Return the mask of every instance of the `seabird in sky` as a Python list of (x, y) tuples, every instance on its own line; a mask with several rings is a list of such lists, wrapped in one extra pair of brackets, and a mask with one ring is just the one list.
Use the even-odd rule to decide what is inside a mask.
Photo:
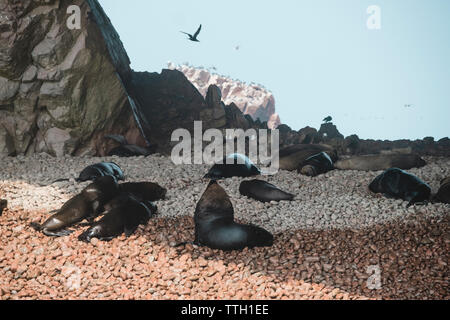
[(194, 35), (192, 35), (188, 33), (181, 31), (180, 32), (185, 34), (189, 36), (189, 40), (195, 42), (200, 42), (197, 38), (202, 28), (202, 25), (200, 25), (200, 26)]

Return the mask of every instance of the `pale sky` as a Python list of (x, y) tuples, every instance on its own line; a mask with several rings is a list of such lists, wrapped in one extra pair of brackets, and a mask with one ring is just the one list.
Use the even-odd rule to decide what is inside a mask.
[[(218, 73), (249, 82), (261, 83), (275, 95), (276, 107), (282, 121), (297, 130), (308, 125), (319, 128), (323, 118), (330, 114), (343, 135), (357, 134), (365, 139), (419, 139), (429, 136), (439, 139), (450, 135), (450, 0), (444, 0), (244, 0), (215, 1), (211, 0), (149, 0), (99, 0), (121, 37), (132, 63), (132, 68), (138, 71), (160, 72), (171, 61), (178, 64), (188, 62), (193, 66), (216, 67)], [(381, 8), (381, 30), (369, 30), (367, 9), (372, 4)], [(198, 43), (189, 42), (180, 31), (194, 33), (200, 24), (204, 25)]]

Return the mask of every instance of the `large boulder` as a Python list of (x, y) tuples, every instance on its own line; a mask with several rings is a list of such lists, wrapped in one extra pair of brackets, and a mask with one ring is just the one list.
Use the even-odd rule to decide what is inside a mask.
[(318, 133), (321, 138), (322, 139), (326, 141), (326, 140), (339, 139), (344, 139), (344, 137), (338, 130), (336, 126), (332, 123), (324, 123), (326, 124), (322, 124), (320, 129)]
[[(103, 136), (110, 133), (117, 133), (132, 137), (139, 128), (132, 110), (124, 83), (131, 73), (129, 60), (116, 32), (96, 0), (25, 1), (1, 0), (2, 18), (0, 24), (0, 153), (9, 155), (45, 152), (55, 155), (72, 154), (102, 154)], [(67, 8), (72, 5), (77, 5), (81, 10), (81, 28), (72, 30), (67, 27)]]

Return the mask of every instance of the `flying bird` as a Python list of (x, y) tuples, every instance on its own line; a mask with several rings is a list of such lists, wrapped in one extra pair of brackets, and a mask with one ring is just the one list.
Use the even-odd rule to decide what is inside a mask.
[(188, 33), (181, 31), (180, 32), (185, 34), (189, 36), (189, 40), (195, 42), (200, 42), (197, 38), (202, 28), (202, 25), (200, 25), (200, 26), (194, 35), (192, 35)]
[(329, 116), (324, 119), (322, 120), (326, 123), (328, 123), (332, 121), (334, 119), (330, 116)]

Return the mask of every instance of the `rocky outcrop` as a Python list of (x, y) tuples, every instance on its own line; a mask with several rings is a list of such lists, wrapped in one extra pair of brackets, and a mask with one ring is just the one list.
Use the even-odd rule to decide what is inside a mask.
[(267, 122), (254, 121), (249, 115), (245, 116), (233, 102), (227, 106), (222, 100), (221, 90), (213, 84), (208, 88), (205, 99), (181, 71), (164, 69), (161, 74), (145, 72), (132, 72), (132, 80), (129, 85), (130, 91), (136, 102), (143, 119), (143, 131), (157, 152), (170, 155), (174, 143), (171, 142), (172, 133), (178, 129), (186, 129), (194, 135), (194, 121), (202, 121), (202, 131), (213, 128), (225, 130), (231, 128), (237, 129), (262, 128), (267, 128)]
[(280, 117), (275, 112), (275, 99), (272, 93), (268, 91), (260, 85), (253, 84), (249, 84), (213, 73), (208, 70), (201, 68), (196, 68), (185, 65), (177, 66), (173, 63), (169, 63), (168, 69), (181, 71), (194, 85), (204, 97), (206, 96), (208, 89), (211, 85), (215, 85), (221, 90), (223, 102), (227, 105), (235, 104), (243, 113), (250, 115), (255, 120), (259, 119), (262, 122), (267, 122), (270, 129), (275, 129), (281, 122)]
[[(298, 144), (315, 144), (324, 142), (335, 147), (340, 154), (364, 154), (384, 152), (391, 150), (413, 152), (423, 155), (450, 156), (450, 139), (445, 139), (435, 142), (433, 138), (415, 141), (383, 141), (361, 140), (356, 136), (344, 138), (333, 124), (324, 124), (319, 131), (309, 127), (296, 131), (285, 125), (279, 126), (279, 118), (275, 113), (275, 101), (272, 94), (260, 86), (248, 85), (209, 73), (204, 70), (191, 69), (182, 71), (164, 69), (162, 73), (134, 72), (130, 67), (130, 61), (117, 33), (97, 0), (0, 0), (0, 155), (28, 154), (45, 152), (57, 156), (66, 155), (105, 155), (116, 146), (109, 139), (103, 139), (107, 135), (123, 135), (129, 144), (168, 155), (172, 149), (171, 136), (174, 130), (182, 128), (193, 132), (194, 121), (202, 121), (203, 129), (216, 128), (223, 130), (228, 128), (261, 129), (278, 127), (280, 131), (280, 147)], [(73, 5), (80, 7), (81, 29), (69, 29), (67, 25), (67, 8)]]
[[(122, 80), (130, 76), (129, 60), (116, 32), (96, 0), (26, 1), (2, 0), (0, 3), (2, 15), (0, 23), (0, 154), (12, 155), (45, 152), (58, 156), (65, 154), (102, 154), (102, 137), (108, 133), (120, 133), (132, 141), (139, 129), (129, 103), (129, 98)], [(67, 12), (67, 8), (72, 5), (77, 5), (81, 10), (80, 20), (81, 29), (68, 29), (67, 22), (70, 16)]]
[(338, 130), (336, 126), (332, 123), (325, 123), (323, 124), (322, 124), (320, 129), (318, 133), (320, 137), (321, 137), (325, 140), (335, 139), (343, 139), (344, 137)]

